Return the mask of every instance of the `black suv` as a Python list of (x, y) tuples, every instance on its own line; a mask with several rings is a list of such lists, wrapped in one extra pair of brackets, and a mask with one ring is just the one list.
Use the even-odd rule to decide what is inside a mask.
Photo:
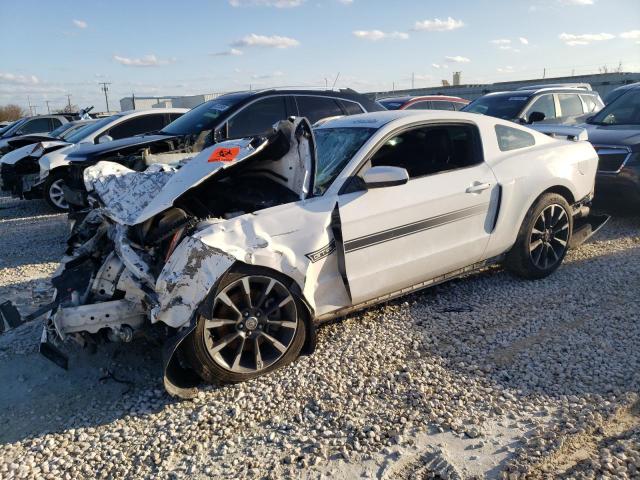
[(640, 206), (640, 83), (625, 87), (622, 93), (597, 114), (589, 118), (585, 126), (588, 132), (589, 140), (597, 151), (599, 156), (598, 171), (596, 177), (596, 194), (617, 202)]
[(226, 94), (197, 106), (155, 134), (132, 137), (103, 144), (82, 146), (66, 156), (70, 163), (68, 184), (64, 187), (65, 197), (73, 211), (86, 207), (86, 194), (83, 182), (83, 172), (85, 168), (102, 160), (114, 161), (136, 170), (145, 170), (144, 156), (150, 154), (196, 152), (224, 140), (260, 135), (268, 132), (275, 123), (291, 116), (304, 116), (312, 123), (328, 118), (384, 110), (379, 104), (350, 89), (336, 91), (281, 89), (272, 89), (260, 91), (248, 91)]
[(578, 88), (545, 87), (528, 89), (524, 87), (515, 91), (489, 93), (477, 99), (462, 109), (463, 111), (488, 115), (525, 124), (539, 123), (568, 124), (582, 123), (586, 118), (602, 109), (604, 105), (598, 93), (594, 91)]

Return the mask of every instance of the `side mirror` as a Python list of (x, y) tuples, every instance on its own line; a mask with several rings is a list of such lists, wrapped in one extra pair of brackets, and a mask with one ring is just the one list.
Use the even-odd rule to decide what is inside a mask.
[(546, 115), (542, 112), (536, 111), (534, 111), (529, 114), (528, 121), (528, 123), (531, 124), (535, 122), (539, 122), (544, 120)]
[(363, 178), (365, 185), (369, 188), (380, 188), (400, 185), (408, 183), (409, 177), (407, 170), (403, 168), (391, 166), (376, 166), (370, 168), (364, 173)]
[(113, 141), (113, 139), (111, 136), (107, 135), (101, 135), (103, 136), (99, 137), (98, 142), (99, 144), (106, 143)]

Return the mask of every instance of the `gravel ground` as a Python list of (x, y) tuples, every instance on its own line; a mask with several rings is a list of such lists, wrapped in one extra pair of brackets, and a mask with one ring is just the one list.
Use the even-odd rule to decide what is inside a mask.
[[(110, 345), (94, 354), (70, 349), (70, 371), (64, 372), (36, 354), (41, 325), (36, 321), (0, 336), (0, 478), (391, 478), (640, 478), (640, 216), (615, 217), (594, 239), (569, 255), (565, 263), (552, 277), (534, 283), (516, 279), (496, 267), (349, 317), (320, 329), (317, 352), (271, 375), (240, 385), (204, 388), (195, 401), (179, 402), (166, 395), (161, 386), (159, 349), (150, 339), (139, 339), (128, 345)], [(25, 311), (48, 300), (48, 280), (62, 252), (66, 233), (64, 216), (50, 214), (42, 202), (21, 202), (0, 196), (0, 298), (13, 298)]]

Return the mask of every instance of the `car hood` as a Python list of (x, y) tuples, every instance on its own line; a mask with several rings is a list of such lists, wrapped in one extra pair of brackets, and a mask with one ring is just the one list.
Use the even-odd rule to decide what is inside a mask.
[(62, 141), (53, 139), (49, 141), (45, 141), (34, 144), (29, 144), (11, 151), (0, 158), (0, 164), (14, 164), (25, 158), (30, 156), (34, 158), (34, 160), (54, 149), (58, 149), (70, 145), (69, 143)]
[(640, 125), (601, 125), (585, 124), (584, 127), (588, 130), (589, 141), (595, 145), (626, 146), (630, 147), (634, 151), (640, 151)]
[(130, 137), (99, 144), (79, 144), (68, 154), (67, 159), (72, 162), (98, 161), (101, 157), (107, 156), (120, 150), (130, 147), (138, 147), (150, 145), (176, 137), (170, 135), (158, 134), (153, 135), (145, 135)]
[(307, 118), (279, 121), (274, 127), (273, 133), (265, 137), (252, 137), (218, 143), (205, 149), (193, 157), (184, 160), (177, 166), (153, 164), (143, 172), (137, 172), (114, 162), (103, 161), (84, 170), (84, 183), (88, 192), (94, 192), (102, 203), (105, 214), (118, 223), (125, 225), (137, 225), (171, 207), (180, 196), (222, 172), (242, 164), (248, 167), (251, 162), (260, 163), (259, 170), (271, 172), (302, 199), (306, 198), (314, 182), (316, 161), (315, 140)]
[(24, 146), (24, 145), (36, 143), (43, 141), (59, 140), (56, 138), (54, 138), (49, 135), (43, 134), (34, 134), (32, 135), (25, 135), (13, 137), (7, 140), (9, 145), (20, 145)]

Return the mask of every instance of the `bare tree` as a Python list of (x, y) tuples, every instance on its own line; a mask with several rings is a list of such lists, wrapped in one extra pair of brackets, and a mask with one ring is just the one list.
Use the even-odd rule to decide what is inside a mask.
[(13, 121), (23, 117), (27, 115), (26, 110), (19, 106), (14, 104), (9, 104), (4, 106), (0, 106), (0, 121)]

